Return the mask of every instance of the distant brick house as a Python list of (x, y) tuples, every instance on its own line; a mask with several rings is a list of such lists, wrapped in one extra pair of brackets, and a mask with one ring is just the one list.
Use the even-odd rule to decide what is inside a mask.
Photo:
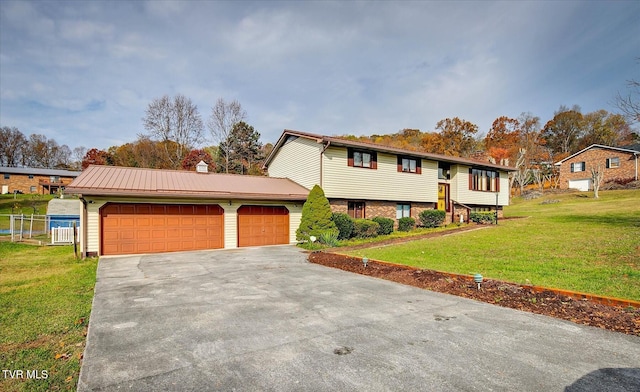
[(603, 182), (619, 179), (622, 180), (638, 180), (640, 166), (640, 149), (614, 147), (594, 144), (554, 164), (559, 167), (560, 172), (559, 177), (559, 187), (562, 189), (574, 188), (582, 191), (588, 191), (593, 189), (591, 169), (599, 166), (604, 172)]
[(60, 190), (64, 190), (65, 186), (71, 183), (81, 172), (75, 171), (51, 169), (16, 167), (0, 167), (0, 193), (4, 194), (17, 192), (21, 192), (27, 194), (54, 194)]

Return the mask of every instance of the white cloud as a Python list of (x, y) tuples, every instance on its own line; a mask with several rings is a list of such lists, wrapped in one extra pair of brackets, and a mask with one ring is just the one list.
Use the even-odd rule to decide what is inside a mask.
[(3, 124), (19, 126), (27, 134), (36, 129), (54, 130), (59, 143), (104, 148), (136, 139), (147, 104), (159, 95), (185, 94), (197, 104), (205, 121), (216, 98), (238, 99), (247, 110), (250, 123), (262, 133), (264, 142), (274, 142), (284, 127), (323, 133), (350, 133), (393, 132), (406, 127), (432, 130), (442, 118), (457, 116), (473, 122), (486, 131), (496, 117), (529, 111), (546, 121), (560, 104), (605, 107), (626, 79), (633, 77), (640, 28), (632, 17), (640, 12), (638, 3), (563, 3), (327, 2), (76, 2), (4, 1), (0, 15), (0, 114)]

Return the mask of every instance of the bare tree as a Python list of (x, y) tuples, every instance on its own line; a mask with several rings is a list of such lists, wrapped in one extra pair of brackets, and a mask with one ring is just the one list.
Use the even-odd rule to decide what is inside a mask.
[(146, 111), (146, 115), (143, 119), (145, 128), (150, 132), (150, 136), (159, 140), (167, 147), (167, 153), (171, 163), (172, 168), (179, 168), (184, 157), (195, 145), (202, 142), (203, 130), (203, 123), (197, 108), (190, 99), (179, 94), (172, 98), (166, 95), (160, 98), (154, 99), (149, 105)]
[[(245, 120), (246, 116), (246, 112), (242, 108), (241, 104), (236, 100), (227, 103), (220, 97), (212, 108), (211, 114), (208, 123), (208, 127), (211, 133), (214, 142), (219, 145), (227, 143), (232, 130), (235, 124)], [(220, 157), (222, 159), (225, 169), (225, 173), (229, 173), (230, 151), (219, 151), (222, 153)]]
[(615, 105), (620, 109), (631, 124), (636, 123), (640, 123), (640, 81), (631, 79), (627, 83), (631, 92), (627, 95), (623, 95), (618, 93), (615, 99)]
[(520, 189), (520, 195), (522, 195), (524, 191), (524, 187), (527, 183), (529, 179), (530, 172), (530, 168), (526, 165), (526, 150), (522, 148), (519, 151), (518, 156), (515, 167), (516, 171), (512, 173), (511, 180), (511, 187), (517, 185)]
[(604, 176), (604, 172), (601, 164), (597, 164), (599, 165), (592, 166), (590, 170), (591, 170), (591, 177), (593, 184), (594, 196), (595, 200), (599, 198), (599, 189), (602, 183)]
[(72, 152), (72, 166), (73, 170), (81, 170), (82, 168), (82, 161), (85, 156), (87, 152), (87, 148), (83, 146), (78, 146), (80, 147), (75, 147)]

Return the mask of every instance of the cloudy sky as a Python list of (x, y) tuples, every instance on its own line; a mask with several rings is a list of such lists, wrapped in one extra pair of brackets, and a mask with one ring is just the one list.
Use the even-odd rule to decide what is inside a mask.
[(199, 1), (4, 1), (0, 2), (0, 125), (17, 127), (26, 135), (40, 133), (70, 147), (105, 148), (133, 141), (144, 131), (141, 120), (150, 101), (163, 95), (184, 94), (197, 105), (205, 123), (217, 98), (237, 99), (248, 113), (247, 121), (262, 134), (262, 142), (275, 142), (284, 128), (330, 135), (390, 133), (409, 127), (431, 132), (439, 120), (456, 116), (475, 123), (485, 133), (498, 116), (516, 117), (527, 111), (547, 122), (560, 105), (580, 105), (584, 113), (600, 109), (615, 111), (612, 102), (618, 91), (625, 93), (627, 80), (640, 78), (640, 1), (441, 2), (423, 1), (330, 2), (326, 1), (253, 2)]

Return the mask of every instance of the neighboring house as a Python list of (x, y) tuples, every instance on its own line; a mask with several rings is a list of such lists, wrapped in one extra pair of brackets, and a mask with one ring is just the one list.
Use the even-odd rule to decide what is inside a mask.
[(84, 205), (80, 218), (80, 248), (84, 255), (106, 255), (150, 253), (296, 243), (295, 233), (300, 221), (302, 206), (310, 191), (290, 180), (265, 177), (207, 173), (207, 165), (202, 161), (196, 172), (103, 166), (90, 166), (66, 188), (66, 193), (77, 194)]
[(640, 149), (622, 148), (594, 144), (554, 164), (559, 167), (559, 185), (560, 189), (574, 188), (583, 191), (588, 191), (593, 189), (591, 168), (604, 171), (603, 182), (615, 180), (638, 180), (638, 177)]
[(80, 175), (81, 171), (75, 171), (52, 169), (24, 168), (25, 167), (0, 167), (0, 193), (4, 194), (17, 192), (33, 194), (54, 194), (62, 190), (78, 176)]
[(500, 215), (504, 206), (509, 204), (509, 167), (461, 158), (413, 151), (290, 130), (285, 130), (264, 163), (271, 177), (289, 178), (310, 190), (316, 183), (322, 187), (334, 212), (344, 212), (355, 218), (370, 218), (381, 216), (396, 219), (407, 216), (413, 217), (418, 221), (419, 212), (428, 209), (446, 210), (447, 222), (469, 219), (469, 213), (475, 211), (494, 211), (498, 209)]

